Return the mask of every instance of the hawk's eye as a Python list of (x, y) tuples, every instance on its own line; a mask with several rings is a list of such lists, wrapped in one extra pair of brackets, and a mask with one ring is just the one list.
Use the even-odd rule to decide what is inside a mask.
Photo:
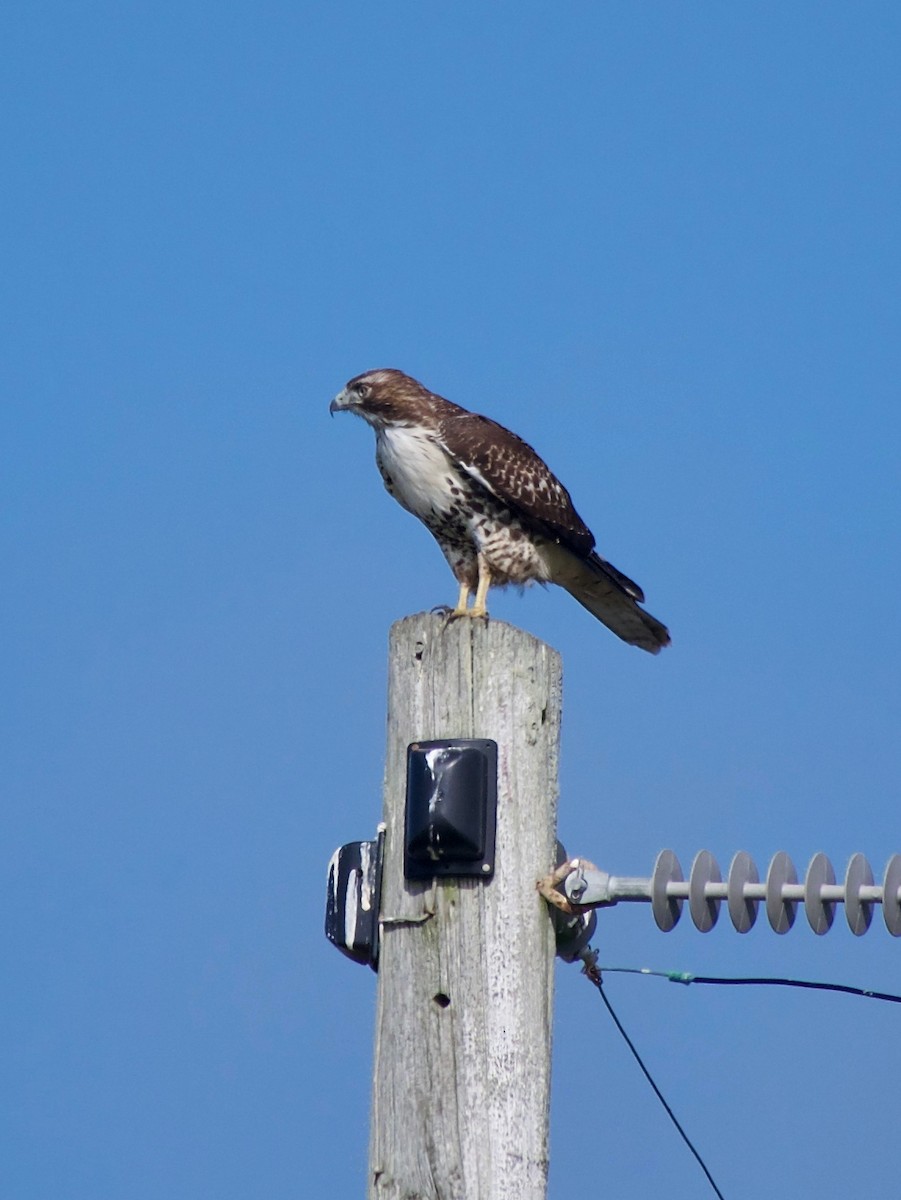
[(370, 384), (362, 383), (357, 384), (355, 389), (360, 399), (365, 400), (371, 392)]

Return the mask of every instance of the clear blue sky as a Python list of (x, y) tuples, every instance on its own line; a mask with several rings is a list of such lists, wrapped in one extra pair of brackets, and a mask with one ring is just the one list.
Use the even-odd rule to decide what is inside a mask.
[[(0, 1195), (11, 1200), (270, 1200), (364, 1194), (375, 977), (332, 951), (321, 934), (326, 861), (336, 844), (372, 834), (380, 814), (387, 628), (396, 618), (455, 598), (455, 585), (430, 537), (383, 493), (365, 426), (328, 417), (328, 401), (352, 374), (393, 365), (525, 435), (564, 479), (607, 558), (641, 582), (675, 644), (656, 660), (620, 644), (561, 591), (496, 595), (492, 610), (559, 648), (566, 674), (560, 833), (569, 847), (617, 873), (648, 873), (658, 850), (768, 856), (867, 853), (878, 873), (901, 846), (899, 401), (900, 15), (897, 3), (533, 4), (46, 3), (36, 0), (0, 12), (4, 352), (0, 361), (3, 537), (3, 1106)], [(612, 975), (608, 993), (728, 1198), (888, 1193), (897, 1185), (900, 1016), (895, 1006), (820, 994), (694, 988)], [(704, 1182), (576, 968), (558, 969), (550, 1194), (706, 1194)], [(901, 947), (880, 924), (856, 940), (838, 919), (830, 936), (756, 930), (658, 933), (646, 908), (601, 917), (602, 961), (727, 974), (789, 974), (901, 992)]]

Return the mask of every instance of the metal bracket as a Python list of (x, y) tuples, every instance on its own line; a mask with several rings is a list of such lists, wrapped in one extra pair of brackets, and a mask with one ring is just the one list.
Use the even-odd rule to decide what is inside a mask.
[(547, 877), (536, 884), (538, 890), (550, 904), (550, 914), (555, 933), (557, 956), (568, 962), (573, 962), (583, 956), (596, 929), (596, 917), (590, 906), (573, 905), (559, 888), (560, 883), (570, 875), (572, 866), (581, 860), (568, 861), (562, 844), (558, 842), (558, 857), (563, 860), (559, 867)]

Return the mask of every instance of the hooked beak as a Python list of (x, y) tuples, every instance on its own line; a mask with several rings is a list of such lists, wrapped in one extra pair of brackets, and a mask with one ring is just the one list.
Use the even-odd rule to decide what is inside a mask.
[(337, 412), (344, 410), (352, 406), (353, 402), (353, 398), (346, 387), (341, 392), (334, 397), (329, 406), (329, 411), (332, 416)]

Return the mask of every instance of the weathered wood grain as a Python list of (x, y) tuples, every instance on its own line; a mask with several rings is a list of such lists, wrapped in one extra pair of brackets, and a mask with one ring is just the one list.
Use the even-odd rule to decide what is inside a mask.
[[(524, 632), (505, 624), (418, 614), (398, 622), (391, 630), (384, 818), (387, 826), (370, 1155), (369, 1200), (542, 1200), (546, 1197), (554, 945), (550, 918), (534, 884), (555, 860), (558, 752), (562, 670), (557, 652)], [(403, 879), (403, 830), (407, 747), (412, 741), (446, 737), (491, 738), (497, 742), (499, 795), (495, 872), (493, 880), (444, 880), (432, 886)]]

